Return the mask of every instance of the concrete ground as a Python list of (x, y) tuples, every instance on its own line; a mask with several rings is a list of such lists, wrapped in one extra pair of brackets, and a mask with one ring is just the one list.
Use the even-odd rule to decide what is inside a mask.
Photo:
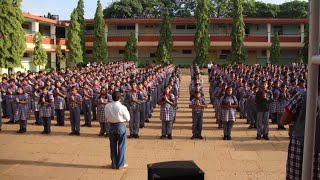
[[(66, 180), (79, 179), (140, 180), (147, 179), (147, 164), (166, 161), (179, 160), (194, 160), (199, 167), (205, 172), (205, 179), (209, 180), (218, 179), (244, 179), (264, 179), (269, 180), (285, 178), (285, 167), (287, 155), (288, 138), (287, 131), (278, 131), (276, 125), (270, 125), (270, 141), (256, 140), (256, 131), (247, 129), (248, 125), (244, 119), (237, 119), (232, 132), (233, 141), (222, 141), (223, 130), (218, 129), (214, 117), (214, 110), (211, 106), (205, 110), (204, 117), (203, 135), (206, 139), (200, 140), (191, 140), (191, 111), (188, 107), (189, 101), (189, 92), (188, 87), (190, 80), (190, 75), (184, 75), (182, 80), (177, 119), (173, 129), (173, 140), (160, 140), (161, 124), (159, 117), (159, 107), (156, 108), (152, 118), (145, 128), (140, 130), (141, 134), (140, 139), (128, 139), (127, 156), (128, 169), (114, 170), (110, 168), (109, 141), (106, 137), (98, 137), (99, 127), (98, 122), (94, 122), (91, 128), (81, 128), (81, 136), (67, 136), (71, 129), (68, 121), (65, 127), (52, 126), (52, 135), (41, 135), (43, 127), (33, 126), (34, 118), (28, 121), (28, 132), (22, 135), (16, 133), (18, 125), (8, 125), (4, 124), (0, 133), (0, 180), (13, 179), (33, 180), (40, 179), (62, 179)], [(205, 96), (209, 100), (207, 77), (203, 75)], [(55, 119), (51, 122), (55, 125)], [(2, 121), (7, 122), (7, 118)]]

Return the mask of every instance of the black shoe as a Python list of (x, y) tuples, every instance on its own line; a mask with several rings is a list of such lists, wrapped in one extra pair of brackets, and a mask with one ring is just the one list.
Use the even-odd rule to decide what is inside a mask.
[(134, 138), (134, 135), (132, 134), (131, 133), (128, 137), (129, 139)]
[(251, 125), (247, 128), (249, 129), (253, 129), (254, 127), (255, 126)]
[(92, 125), (90, 124), (88, 124), (87, 127), (92, 127)]
[(139, 137), (139, 135), (134, 135), (134, 138), (138, 139)]
[(258, 134), (256, 138), (258, 140), (262, 139), (261, 138), (261, 135)]
[(144, 128), (144, 126), (142, 125), (138, 126), (141, 128)]
[(168, 136), (168, 139), (172, 139), (172, 135), (170, 133)]
[(60, 124), (56, 124), (53, 126), (62, 126)]
[(80, 132), (78, 132), (74, 133), (78, 136), (80, 136)]
[(247, 120), (246, 124), (250, 124), (249, 120), (248, 122)]
[(107, 133), (106, 132), (105, 137), (109, 137), (109, 134)]
[(76, 133), (75, 132), (71, 132), (71, 133), (68, 134), (70, 135), (75, 135)]
[(47, 131), (46, 134), (49, 135), (52, 133), (49, 131)]
[(18, 133), (26, 133), (26, 130), (24, 129), (20, 129), (20, 130), (16, 132)]
[(193, 139), (197, 138), (198, 137), (194, 135), (190, 138)]
[(225, 136), (224, 135), (223, 140), (227, 140), (227, 136)]
[(88, 124), (85, 124), (81, 125), (81, 127), (85, 127), (89, 125)]
[(227, 136), (227, 140), (231, 140), (232, 139), (231, 136)]
[(14, 124), (14, 121), (9, 121), (4, 124)]
[(198, 138), (199, 139), (204, 139), (203, 136), (199, 135)]
[(19, 121), (16, 121), (12, 124), (19, 124)]
[(160, 139), (165, 139), (166, 137), (167, 136), (164, 135), (160, 136)]
[(46, 132), (44, 131), (42, 131), (41, 134), (46, 134)]
[[(282, 127), (281, 125), (280, 130), (286, 130), (286, 129), (283, 125)], [(278, 129), (279, 129), (279, 128), (278, 127)]]
[(269, 140), (271, 139), (267, 136), (269, 135), (263, 135), (263, 139), (268, 140)]
[(148, 118), (147, 120), (144, 121), (147, 123), (149, 123), (150, 122)]
[(219, 129), (223, 128), (222, 125), (219, 125), (218, 127)]
[(99, 136), (104, 136), (104, 133), (99, 133)]

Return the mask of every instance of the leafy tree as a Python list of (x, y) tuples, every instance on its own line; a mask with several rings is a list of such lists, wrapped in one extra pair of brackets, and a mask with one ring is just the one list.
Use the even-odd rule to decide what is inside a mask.
[(167, 64), (167, 63), (171, 62), (172, 58), (171, 57), (171, 53), (173, 44), (171, 28), (171, 19), (168, 12), (165, 12), (163, 17), (163, 21), (161, 25), (160, 34), (160, 40), (159, 40), (156, 52), (157, 60), (158, 58), (158, 63), (163, 64)]
[(233, 22), (231, 35), (232, 39), (232, 48), (231, 57), (233, 62), (242, 62), (242, 63), (246, 61), (246, 52), (244, 46), (244, 41), (245, 31), (244, 29), (245, 25), (243, 21), (243, 14), (242, 16), (243, 9), (242, 4), (242, 0), (232, 0), (233, 4)]
[(270, 53), (270, 62), (273, 64), (275, 64), (279, 62), (280, 54), (280, 43), (279, 38), (277, 33), (275, 34), (274, 35), (274, 36), (272, 40), (272, 43)]
[(211, 0), (209, 5), (210, 9), (210, 17), (218, 17), (216, 18), (225, 17), (230, 17), (232, 4), (231, 0)]
[(80, 29), (80, 25), (78, 21), (78, 13), (76, 9), (74, 9), (71, 15), (70, 26), (69, 24), (68, 33), (68, 46), (70, 51), (68, 59), (71, 62), (77, 65), (83, 62), (83, 52), (81, 44), (81, 40), (79, 35)]
[(143, 12), (143, 8), (140, 1), (138, 0), (119, 0), (121, 1), (116, 1), (114, 2), (108, 7), (104, 10), (104, 16), (107, 18), (138, 18), (141, 13)]
[(66, 59), (62, 52), (61, 47), (61, 45), (58, 45), (56, 48), (56, 59), (57, 69), (60, 69), (61, 63), (66, 61)]
[(136, 53), (137, 53), (137, 40), (134, 33), (131, 33), (131, 34), (128, 39), (125, 46), (125, 51), (124, 55), (125, 57), (125, 61), (130, 61), (137, 62), (138, 60)]
[(280, 5), (279, 4), (280, 11), (277, 17), (280, 18), (307, 18), (309, 10), (309, 3), (305, 1), (298, 0), (294, 0), (290, 2), (286, 2)]
[(195, 19), (196, 17), (196, 32), (194, 40), (194, 44), (196, 55), (194, 62), (198, 64), (203, 64), (208, 62), (209, 60), (209, 56), (208, 52), (210, 44), (208, 31), (209, 25), (209, 4), (208, 0), (198, 0)]
[(24, 20), (23, 17), (22, 12), (20, 8), (21, 4), (21, 0), (2, 0), (0, 3), (0, 61), (0, 68), (8, 68), (21, 67), (21, 59), (25, 50), (26, 46), (26, 42), (25, 33), (22, 27), (22, 24)]
[(84, 10), (84, 4), (83, 0), (79, 0), (76, 8), (78, 13), (78, 22), (80, 26), (79, 36), (81, 40), (81, 45), (83, 53), (83, 59), (86, 60), (85, 55), (85, 30), (86, 24), (85, 26)]
[(97, 1), (97, 6), (95, 15), (94, 20), (95, 21), (94, 26), (94, 31), (95, 37), (93, 47), (93, 51), (94, 61), (97, 62), (104, 62), (104, 64), (107, 60), (107, 44), (105, 34), (105, 21), (103, 17), (102, 7), (100, 1), (100, 0)]
[(47, 54), (45, 50), (42, 45), (42, 36), (40, 32), (37, 32), (34, 37), (33, 39), (34, 45), (35, 43), (33, 54), (33, 63), (37, 66), (39, 66), (39, 70), (40, 70), (40, 66), (45, 66), (47, 64), (48, 60)]

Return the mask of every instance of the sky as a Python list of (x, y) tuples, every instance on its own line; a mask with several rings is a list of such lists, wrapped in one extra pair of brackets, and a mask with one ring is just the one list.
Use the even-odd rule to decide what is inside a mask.
[[(61, 21), (62, 20), (68, 20), (70, 19), (70, 15), (72, 11), (77, 5), (78, 0), (23, 0), (22, 4), (22, 8), (23, 12), (27, 12), (32, 14), (35, 15), (42, 16), (47, 14), (47, 12), (51, 12), (51, 14), (58, 15), (59, 15)], [(93, 19), (94, 17), (95, 12), (96, 8), (96, 0), (84, 0), (85, 12), (85, 18), (88, 19)], [(284, 2), (292, 1), (290, 0), (259, 0), (267, 3), (280, 4)], [(102, 4), (103, 9), (107, 6), (113, 1), (116, 1), (114, 0), (100, 0)]]

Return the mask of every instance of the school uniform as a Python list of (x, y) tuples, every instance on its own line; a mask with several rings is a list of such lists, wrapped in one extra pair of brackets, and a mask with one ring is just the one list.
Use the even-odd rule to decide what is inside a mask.
[[(20, 129), (22, 131), (26, 132), (27, 120), (29, 116), (29, 111), (28, 102), (27, 104), (23, 104), (21, 103), (15, 102), (16, 106), (15, 107), (14, 119), (15, 121), (19, 121)], [(14, 97), (18, 99), (20, 100), (18, 101), (27, 101), (29, 99), (29, 95), (26, 93), (22, 94), (18, 94)]]
[(106, 104), (101, 104), (100, 102), (101, 98), (103, 101), (109, 102), (108, 103), (113, 101), (111, 95), (109, 94), (104, 95), (106, 96), (102, 96), (101, 94), (96, 97), (95, 102), (99, 102), (99, 104), (97, 106), (97, 119), (100, 125), (100, 130), (99, 134), (102, 135), (104, 135), (105, 133), (106, 137), (109, 133), (110, 125), (107, 121), (106, 117), (105, 116), (105, 108)]
[(80, 105), (77, 103), (72, 101), (71, 98), (73, 96), (75, 100), (81, 103), (82, 103), (83, 100), (81, 95), (77, 93), (76, 95), (71, 94), (70, 96), (69, 94), (69, 106), (70, 114), (71, 132), (74, 133), (79, 133), (80, 131)]
[(273, 99), (273, 96), (271, 91), (267, 90), (266, 95), (268, 97), (264, 98), (263, 95), (263, 93), (260, 89), (256, 94), (255, 100), (256, 104), (257, 116), (257, 139), (261, 138), (261, 134), (262, 135), (267, 138), (268, 138), (269, 130), (269, 106)]
[[(43, 133), (50, 134), (51, 132), (51, 116), (53, 112), (52, 111), (52, 107), (51, 103), (54, 103), (54, 99), (53, 95), (49, 94), (46, 95), (44, 94), (43, 93), (39, 99), (39, 103), (40, 107), (39, 108), (39, 117), (42, 119), (43, 123), (44, 130)], [(44, 97), (45, 103), (41, 101)]]
[[(65, 98), (61, 96), (61, 95), (57, 93), (57, 89), (56, 88), (53, 92), (54, 102), (54, 108), (56, 113), (57, 121), (57, 125), (62, 126), (64, 126), (65, 122), (65, 113), (66, 103)], [(66, 89), (64, 87), (60, 87), (62, 88), (59, 88), (59, 92), (64, 95), (66, 95)]]
[(222, 88), (217, 87), (215, 91), (214, 92), (215, 99), (214, 104), (215, 113), (216, 117), (217, 123), (220, 129), (222, 127), (221, 112), (220, 102), (220, 98), (224, 95), (224, 90), (223, 92)]
[(200, 99), (195, 98), (191, 100), (192, 112), (192, 133), (193, 137), (200, 137), (202, 132), (203, 120), (203, 107), (198, 107), (195, 105), (205, 105), (205, 99), (202, 97), (198, 98)]
[[(3, 83), (1, 84), (1, 88), (2, 90), (3, 88), (3, 92), (1, 89), (2, 94), (2, 99), (3, 101), (1, 103), (3, 109), (3, 113), (4, 117), (9, 117), (6, 106), (6, 94), (7, 90), (10, 85), (9, 83)], [(0, 115), (1, 117), (1, 113)]]
[[(160, 108), (160, 119), (162, 122), (162, 136), (171, 135), (172, 135), (173, 122), (174, 118), (174, 107), (168, 103), (164, 103), (166, 104), (162, 104)], [(168, 97), (171, 102), (175, 100), (173, 94), (170, 94), (169, 97)], [(159, 99), (160, 100), (164, 99), (166, 95), (162, 94)]]
[(94, 102), (97, 96), (100, 92), (101, 90), (101, 86), (99, 85), (94, 85), (92, 86), (93, 94), (94, 94), (92, 100), (92, 120), (96, 120), (97, 118), (97, 107)]
[(144, 127), (145, 125), (145, 121), (147, 120), (148, 116), (147, 104), (148, 96), (148, 92), (144, 89), (140, 90), (139, 89), (139, 93), (141, 94), (142, 97), (142, 100), (139, 106), (140, 106), (140, 127)]
[[(140, 119), (140, 109), (139, 105), (143, 100), (142, 94), (137, 90), (135, 91), (131, 90), (126, 93), (124, 101), (129, 111), (130, 115), (129, 127), (130, 131), (130, 136), (135, 136), (139, 135)], [(137, 102), (133, 102), (134, 100), (139, 101)]]
[[(13, 86), (10, 85), (7, 90), (6, 97), (6, 107), (9, 119), (9, 123), (13, 123), (14, 122), (14, 118), (16, 106), (16, 103), (14, 103), (15, 99), (15, 97), (17, 90), (17, 86), (13, 85)], [(8, 91), (10, 90), (11, 92)]]
[[(89, 97), (88, 96), (92, 96), (93, 96), (93, 90), (91, 89), (83, 89), (83, 96), (82, 107), (83, 112), (85, 121), (85, 125), (91, 126), (92, 116), (91, 117), (92, 107), (92, 101), (93, 97), (92, 99)], [(85, 92), (87, 93), (87, 97), (84, 93)]]
[(251, 128), (256, 127), (256, 109), (255, 98), (255, 94), (253, 90), (248, 90), (250, 91), (247, 91), (245, 95), (246, 99), (246, 103), (245, 105), (247, 113), (247, 120), (250, 124), (250, 126)]
[(3, 101), (2, 97), (2, 93), (0, 91), (0, 130), (1, 132), (2, 124), (2, 101)]
[(34, 112), (35, 116), (35, 121), (36, 119), (35, 123), (36, 125), (40, 125), (42, 124), (42, 120), (39, 115), (39, 110), (40, 112), (39, 105), (39, 99), (42, 93), (42, 91), (40, 90), (36, 90), (38, 91), (34, 91), (31, 98), (32, 100), (32, 108)]
[[(230, 107), (226, 108), (221, 108), (221, 119), (224, 126), (224, 137), (231, 137), (231, 132), (233, 125), (233, 124), (236, 119), (236, 108), (233, 108)], [(220, 102), (221, 105), (226, 105), (230, 103), (232, 104), (230, 105), (238, 105), (238, 102), (236, 97), (232, 95), (231, 96), (225, 95), (221, 97)]]

